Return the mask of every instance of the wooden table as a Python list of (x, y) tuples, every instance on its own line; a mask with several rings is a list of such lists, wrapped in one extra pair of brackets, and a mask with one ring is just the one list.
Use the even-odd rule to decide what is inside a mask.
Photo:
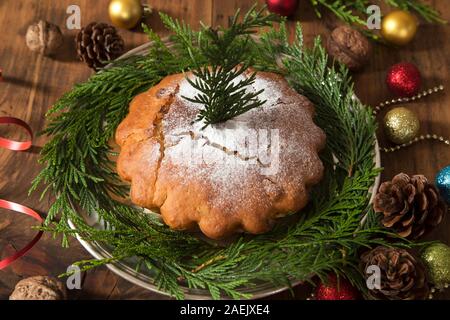
[[(45, 113), (52, 104), (75, 84), (86, 80), (92, 72), (83, 64), (76, 60), (73, 39), (77, 31), (66, 29), (66, 7), (71, 4), (77, 4), (81, 7), (82, 26), (94, 21), (108, 21), (107, 0), (92, 1), (84, 0), (1, 0), (0, 5), (0, 27), (1, 33), (0, 62), (4, 79), (0, 84), (0, 116), (6, 115), (18, 117), (28, 122), (36, 133), (45, 127)], [(355, 75), (356, 91), (363, 102), (374, 105), (390, 97), (384, 82), (387, 67), (402, 60), (410, 61), (418, 65), (423, 74), (425, 88), (440, 84), (449, 85), (450, 26), (420, 25), (419, 33), (413, 43), (402, 49), (395, 49), (377, 45), (369, 64), (364, 71)], [(60, 248), (60, 238), (53, 239), (51, 234), (45, 234), (42, 239), (30, 253), (0, 273), (0, 299), (7, 299), (17, 282), (24, 277), (35, 275), (57, 275), (65, 271), (72, 262), (91, 257), (74, 239), (69, 249)], [(28, 195), (29, 184), (41, 168), (37, 162), (40, 148), (45, 144), (47, 138), (37, 136), (32, 151), (22, 153), (0, 150), (0, 198), (17, 202), (31, 207), (45, 215), (52, 200), (48, 197), (39, 202), (38, 192)], [(246, 11), (255, 0), (150, 0), (155, 11), (162, 11), (196, 26), (202, 21), (207, 24), (226, 25), (229, 17), (239, 7)], [(383, 154), (382, 163), (384, 167), (383, 181), (402, 171), (409, 173), (422, 173), (433, 180), (437, 171), (450, 163), (450, 148), (438, 143), (425, 142), (391, 154)], [(163, 296), (146, 291), (118, 277), (104, 267), (83, 274), (83, 288), (72, 293), (73, 298), (94, 299), (163, 299)], [(29, 51), (24, 39), (28, 24), (40, 19), (44, 19), (60, 25), (66, 39), (64, 48), (52, 59), (39, 56)], [(407, 106), (419, 114), (423, 132), (449, 136), (450, 112), (450, 94), (446, 92), (435, 95)], [(24, 216), (0, 210), (0, 255), (4, 257), (26, 244), (36, 232), (29, 228), (35, 223)], [(333, 19), (317, 19), (307, 1), (303, 0), (294, 19), (302, 22), (306, 42), (309, 46), (317, 34), (326, 35), (335, 24)], [(129, 50), (146, 42), (146, 36), (140, 32), (120, 30)], [(450, 244), (450, 218), (448, 217), (430, 237)], [(147, 18), (147, 22), (157, 33), (166, 34), (155, 12)], [(450, 20), (450, 11), (445, 0), (428, 1), (442, 11), (445, 19)], [(18, 138), (13, 127), (1, 126), (0, 135)], [(295, 290), (297, 298), (302, 299), (307, 296), (308, 288), (300, 287)], [(293, 297), (288, 293), (281, 293), (272, 298), (288, 299)], [(380, 142), (383, 146), (387, 143), (382, 133), (379, 133)], [(450, 299), (450, 291), (437, 297)], [(293, 27), (294, 21), (288, 24)]]

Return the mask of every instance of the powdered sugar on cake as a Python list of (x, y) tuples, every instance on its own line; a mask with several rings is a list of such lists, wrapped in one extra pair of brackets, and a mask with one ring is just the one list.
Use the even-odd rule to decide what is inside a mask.
[[(325, 134), (313, 122), (314, 107), (311, 102), (291, 88), (285, 79), (273, 73), (259, 72), (253, 85), (246, 89), (255, 92), (264, 90), (258, 97), (264, 104), (225, 122), (205, 127), (203, 121), (196, 121), (203, 105), (192, 103), (182, 97), (194, 97), (197, 93), (182, 74), (168, 76), (157, 85), (134, 99), (130, 106), (130, 113), (117, 129), (116, 138), (122, 149), (118, 162), (118, 172), (121, 177), (131, 182), (131, 197), (133, 202), (147, 208), (158, 208), (166, 224), (177, 230), (191, 229), (197, 225), (209, 237), (217, 239), (240, 230), (255, 233), (268, 231), (276, 218), (301, 209), (308, 203), (308, 189), (322, 178), (323, 166), (318, 155), (325, 142)], [(245, 72), (241, 77), (248, 76)]]
[[(165, 140), (165, 157), (162, 163), (169, 162), (183, 169), (177, 171), (186, 179), (200, 176), (204, 179), (210, 181), (213, 187), (223, 191), (217, 193), (213, 201), (225, 201), (220, 198), (235, 199), (230, 193), (239, 193), (252, 182), (249, 176), (258, 176), (256, 183), (260, 183), (264, 178), (274, 182), (289, 173), (286, 169), (296, 165), (298, 159), (302, 159), (304, 167), (309, 160), (302, 155), (302, 149), (309, 148), (308, 140), (296, 135), (296, 130), (292, 130), (292, 125), (301, 126), (307, 118), (312, 118), (312, 109), (304, 109), (296, 111), (297, 116), (292, 119), (292, 108), (297, 108), (297, 105), (289, 105), (289, 98), (283, 99), (283, 93), (278, 82), (258, 76), (253, 85), (245, 89), (255, 92), (265, 90), (258, 96), (261, 101), (267, 101), (262, 105), (223, 123), (210, 125), (206, 127), (204, 121), (196, 121), (197, 116), (203, 105), (197, 104), (187, 101), (184, 97), (192, 98), (199, 92), (185, 79), (181, 81), (175, 101), (163, 120), (163, 124)], [(242, 75), (234, 81), (240, 81), (246, 75)], [(290, 116), (283, 117), (283, 112)], [(311, 132), (306, 134), (315, 134)]]
[[(273, 146), (276, 150), (279, 142), (279, 128), (271, 128), (266, 119), (272, 117), (271, 113), (280, 112), (276, 106), (281, 103), (282, 94), (277, 84), (258, 77), (252, 86), (247, 87), (247, 90), (255, 92), (265, 90), (258, 96), (261, 101), (266, 101), (262, 106), (251, 110), (225, 122), (211, 125), (205, 127), (204, 121), (197, 121), (197, 116), (203, 105), (187, 101), (184, 97), (192, 98), (199, 93), (187, 80), (183, 80), (180, 84), (176, 99), (182, 103), (186, 112), (180, 117), (179, 110), (170, 111), (164, 116), (163, 125), (166, 144), (169, 149), (166, 154), (174, 161), (220, 165), (226, 166), (228, 170), (246, 169), (250, 166), (264, 167), (269, 165), (266, 154)], [(237, 82), (243, 80), (244, 74), (233, 80)], [(172, 117), (171, 115), (176, 113), (178, 116)], [(271, 137), (276, 141), (272, 141)]]

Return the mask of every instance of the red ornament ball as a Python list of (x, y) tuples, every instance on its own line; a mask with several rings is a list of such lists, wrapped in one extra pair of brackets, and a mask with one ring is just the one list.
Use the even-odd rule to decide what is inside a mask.
[(290, 16), (294, 14), (298, 6), (298, 0), (266, 0), (268, 10), (274, 13), (284, 16)]
[(421, 76), (419, 71), (415, 65), (411, 63), (404, 62), (393, 65), (387, 72), (386, 81), (387, 85), (391, 92), (398, 96), (403, 97), (410, 97), (415, 95), (419, 92), (421, 85)]
[(330, 275), (326, 284), (322, 282), (316, 287), (315, 296), (315, 300), (357, 300), (359, 297), (359, 292), (351, 284), (348, 280), (341, 278), (340, 277), (338, 282), (336, 275)]

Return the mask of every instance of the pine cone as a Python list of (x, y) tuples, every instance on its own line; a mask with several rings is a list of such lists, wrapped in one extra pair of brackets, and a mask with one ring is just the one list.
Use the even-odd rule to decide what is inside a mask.
[(382, 183), (376, 196), (373, 205), (375, 212), (383, 213), (384, 217), (380, 220), (384, 226), (392, 230), (401, 236), (410, 239), (417, 239), (438, 225), (442, 220), (444, 215), (447, 211), (447, 207), (444, 201), (440, 198), (438, 189), (433, 185), (422, 175), (415, 175), (411, 177), (404, 173), (400, 173), (393, 178), (392, 181)]
[(76, 42), (78, 57), (94, 70), (100, 69), (105, 66), (106, 62), (113, 60), (120, 56), (124, 50), (124, 42), (114, 27), (104, 23), (98, 23), (94, 22), (81, 29), (76, 38)]
[(368, 272), (368, 267), (373, 265), (380, 267), (380, 288), (369, 288), (369, 295), (375, 299), (404, 300), (427, 299), (429, 292), (429, 288), (427, 282), (425, 267), (420, 261), (415, 258), (405, 249), (391, 248), (380, 246), (362, 255), (361, 260), (361, 267), (363, 274), (367, 277), (371, 276), (373, 272)]

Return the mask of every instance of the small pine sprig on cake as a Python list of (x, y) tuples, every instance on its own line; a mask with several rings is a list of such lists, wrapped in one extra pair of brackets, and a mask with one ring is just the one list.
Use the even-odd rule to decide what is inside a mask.
[(264, 14), (265, 8), (255, 10), (256, 4), (248, 12), (240, 22), (240, 11), (238, 10), (231, 21), (230, 28), (220, 28), (216, 29), (202, 24), (202, 29), (198, 34), (198, 49), (200, 53), (206, 60), (206, 65), (198, 61), (195, 55), (191, 56), (194, 67), (192, 71), (194, 79), (187, 78), (187, 81), (199, 92), (193, 97), (183, 97), (188, 101), (205, 106), (200, 110), (197, 121), (204, 121), (204, 127), (216, 123), (223, 122), (264, 104), (257, 96), (265, 90), (260, 90), (256, 92), (249, 92), (245, 89), (255, 82), (256, 73), (254, 72), (247, 76), (238, 78), (254, 63), (249, 49), (250, 43), (250, 35), (258, 28), (269, 26), (274, 22), (280, 20), (276, 14)]

